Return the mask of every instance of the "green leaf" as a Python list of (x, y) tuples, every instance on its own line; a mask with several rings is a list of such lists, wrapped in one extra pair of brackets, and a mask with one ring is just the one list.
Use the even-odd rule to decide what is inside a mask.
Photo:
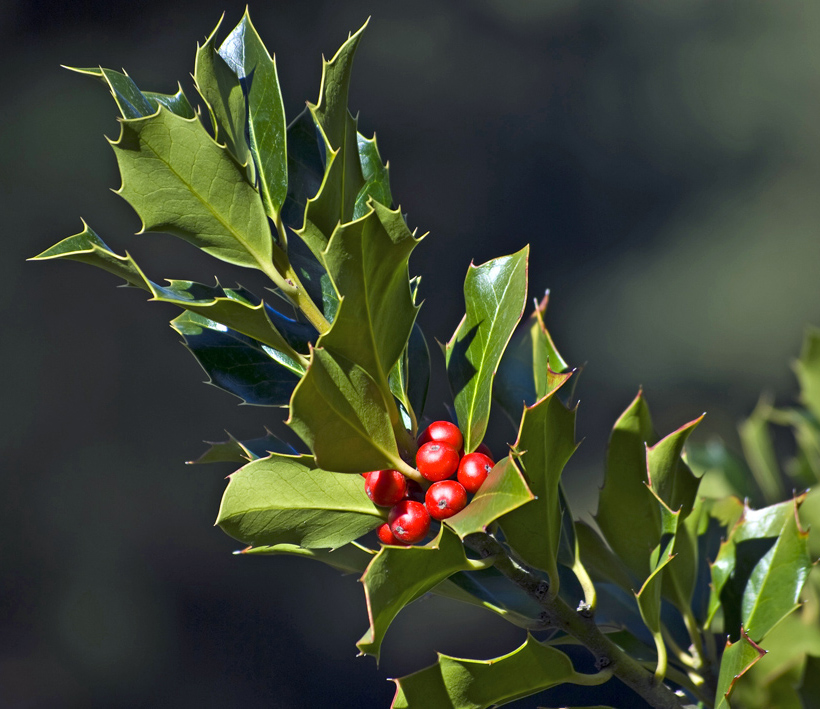
[(217, 50), (216, 39), (222, 20), (222, 18), (203, 46), (197, 48), (194, 74), (195, 84), (207, 107), (210, 115), (216, 142), (224, 145), (240, 166), (247, 167), (246, 173), (250, 182), (255, 182), (254, 163), (246, 132), (246, 99), (239, 78), (231, 66)]
[(280, 439), (268, 430), (264, 437), (241, 441), (230, 434), (227, 441), (216, 442), (206, 441), (210, 448), (196, 459), (188, 462), (190, 464), (216, 463), (221, 462), (244, 463), (261, 458), (267, 457), (268, 453), (276, 453), (288, 455), (298, 455), (297, 451), (291, 445)]
[(530, 406), (545, 396), (550, 388), (550, 371), (560, 373), (565, 372), (569, 367), (557, 351), (547, 330), (543, 318), (547, 307), (549, 292), (536, 305), (527, 322), (516, 331), (500, 362), (494, 384), (493, 395), (494, 399), (514, 424), (519, 422), (522, 405)]
[(466, 313), (446, 347), (446, 365), (459, 425), (464, 435), (465, 454), (474, 451), (483, 440), (489, 420), (493, 379), (504, 351), (523, 312), (527, 291), (527, 269), (529, 246), (516, 253), (492, 260), (479, 266), (471, 265), (464, 284)]
[(196, 119), (187, 120), (161, 107), (157, 114), (146, 118), (121, 121), (121, 135), (113, 146), (124, 182), (118, 191), (135, 209), (143, 221), (143, 231), (165, 231), (182, 238), (221, 260), (241, 266), (261, 269), (267, 273), (271, 270), (272, 242), (266, 216), (258, 194), (245, 180), (239, 168), (224, 149), (215, 143)]
[(302, 228), (296, 231), (316, 255), (320, 256), (337, 225), (352, 221), (355, 210), (356, 200), (365, 183), (359, 156), (357, 122), (348, 109), (348, 99), (351, 69), (355, 53), (366, 25), (350, 36), (330, 61), (323, 61), (323, 72), (319, 99), (317, 104), (307, 104), (314, 121), (319, 128), (324, 145), (325, 171), (321, 188), (307, 203)]
[(558, 593), (559, 586), (557, 567), (563, 515), (560, 500), (560, 478), (564, 467), (576, 449), (575, 436), (575, 410), (568, 410), (557, 396), (558, 388), (570, 378), (568, 373), (563, 375), (553, 390), (535, 404), (524, 409), (514, 450), (528, 488), (536, 498), (500, 518), (500, 523), (508, 543), (519, 557), (531, 566), (544, 570), (549, 574), (551, 593)]
[(173, 113), (187, 119), (195, 118), (196, 114), (180, 86), (175, 94), (165, 94), (161, 93), (144, 91), (143, 94), (152, 104), (155, 104), (157, 108), (162, 105)]
[(358, 473), (385, 468), (404, 470), (409, 468), (399, 455), (390, 417), (391, 405), (395, 408), (391, 393), (389, 403), (382, 389), (363, 368), (342, 357), (333, 355), (322, 348), (313, 349), (310, 368), (293, 393), (288, 424), (312, 450), (319, 465), (329, 470), (351, 473)]
[(510, 455), (497, 463), (469, 505), (459, 513), (446, 520), (446, 524), (452, 528), (462, 539), (469, 534), (485, 531), (488, 525), (504, 515), (534, 499), (534, 495), (529, 490), (525, 480), (512, 455)]
[(391, 390), (396, 398), (400, 401), (407, 415), (406, 428), (411, 429), (415, 435), (417, 428), (417, 423), (424, 411), (430, 379), (431, 369), (429, 350), (422, 330), (416, 322), (401, 357), (394, 367), (389, 376), (389, 382)]
[(820, 420), (820, 328), (808, 327), (805, 333), (800, 359), (794, 363), (793, 367), (800, 385), (800, 398), (802, 402), (812, 413), (816, 420)]
[(365, 183), (357, 195), (354, 207), (353, 219), (357, 219), (365, 215), (369, 209), (368, 204), (370, 198), (388, 208), (392, 207), (393, 201), (389, 183), (389, 169), (387, 165), (382, 163), (376, 140), (375, 133), (372, 139), (368, 139), (359, 133), (357, 139), (359, 157), (362, 173)]
[(751, 638), (757, 642), (774, 626), (794, 609), (810, 568), (810, 561), (807, 549), (808, 534), (800, 529), (796, 517), (798, 508), (804, 497), (800, 497), (758, 510), (746, 509), (726, 542), (722, 546), (712, 566), (712, 593), (710, 597), (708, 623), (712, 621), (718, 609), (722, 607), (726, 632), (734, 639), (742, 626), (747, 628)]
[(436, 539), (424, 546), (399, 547), (385, 545), (369, 565), (361, 580), (364, 585), (370, 627), (357, 644), (362, 654), (372, 655), (378, 659), (382, 640), (390, 624), (402, 608), (425, 594), (454, 573), (471, 568), (462, 543), (454, 533), (442, 525)]
[(395, 681), (398, 687), (391, 709), (414, 709), (419, 706), (440, 709), (484, 709), (518, 699), (566, 682), (571, 682), (577, 677), (570, 659), (561, 651), (541, 644), (528, 635), (526, 642), (509, 654), (486, 661), (459, 659), (439, 653), (437, 664)]
[(722, 657), (715, 700), (715, 709), (730, 709), (729, 698), (738, 679), (753, 665), (765, 655), (766, 651), (754, 642), (741, 627), (740, 639), (733, 643), (728, 641)]
[(223, 325), (191, 312), (186, 312), (171, 321), (172, 327), (183, 336), (185, 344), (208, 375), (210, 383), (240, 398), (247, 404), (263, 406), (286, 406), (302, 374), (301, 365), (269, 347)]
[(216, 523), (229, 535), (247, 544), (272, 546), (280, 544), (293, 544), (306, 548), (335, 548), (354, 540), (384, 522), (384, 511), (374, 505), (367, 497), (360, 477), (331, 472), (317, 468), (310, 456), (288, 456), (273, 454), (269, 457), (251, 462), (231, 475), (223, 497)]
[(701, 479), (699, 490), (702, 496), (712, 498), (721, 498), (732, 494), (749, 499), (753, 502), (761, 503), (760, 492), (755, 484), (751, 473), (743, 458), (730, 451), (720, 438), (713, 437), (704, 444), (687, 443), (686, 450), (687, 461), (692, 469)]
[(247, 119), (245, 126), (251, 151), (255, 160), (256, 170), (263, 201), (269, 216), (276, 221), (287, 194), (287, 154), (286, 121), (275, 61), (267, 51), (251, 21), (247, 7), (242, 19), (221, 45), (219, 54), (238, 77), (247, 102)]
[(631, 593), (637, 586), (636, 582), (630, 571), (619, 557), (613, 553), (595, 530), (586, 523), (580, 521), (575, 523), (575, 531), (578, 541), (581, 560), (595, 582), (610, 582)]
[(617, 556), (624, 561), (637, 578), (646, 579), (650, 572), (650, 554), (659, 543), (660, 514), (656, 500), (646, 486), (646, 444), (653, 445), (657, 439), (643, 393), (639, 392), (637, 396), (616, 422), (610, 439), (604, 484), (599, 496), (599, 504), (596, 521), (608, 543)]
[(355, 542), (351, 542), (335, 549), (309, 549), (292, 544), (280, 544), (269, 546), (255, 546), (247, 548), (235, 553), (252, 556), (257, 555), (282, 555), (297, 556), (320, 561), (345, 574), (362, 574), (376, 553), (376, 552)]
[(682, 520), (686, 518), (692, 510), (697, 493), (699, 481), (693, 474), (681, 457), (686, 440), (703, 418), (705, 414), (671, 433), (654, 445), (647, 447), (647, 485), (667, 507), (674, 512), (680, 511)]
[(782, 499), (785, 493), (781, 475), (774, 449), (774, 445), (769, 425), (769, 416), (772, 410), (771, 403), (762, 396), (750, 417), (739, 425), (738, 430), (746, 459), (757, 483), (761, 490), (766, 501), (771, 502)]

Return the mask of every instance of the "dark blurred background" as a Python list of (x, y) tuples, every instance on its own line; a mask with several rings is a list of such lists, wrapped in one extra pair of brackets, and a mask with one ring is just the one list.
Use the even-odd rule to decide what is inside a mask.
[[(287, 111), (291, 117), (318, 94), (322, 52), (330, 57), (348, 34), (373, 15), (355, 65), (351, 104), (366, 134), (377, 129), (382, 155), (391, 162), (393, 191), (413, 226), (431, 234), (412, 259), (411, 271), (423, 275), (421, 322), (430, 339), (447, 340), (463, 313), (461, 285), (467, 266), (532, 244), (530, 296), (552, 289), (547, 321), (566, 359), (586, 366), (579, 384), (578, 438), (586, 438), (565, 476), (579, 515), (593, 510), (609, 427), (643, 384), (662, 434), (708, 410), (696, 437), (720, 435), (736, 447), (735, 425), (765, 389), (785, 401), (795, 392), (788, 362), (797, 355), (805, 323), (820, 323), (820, 3), (606, 0), (477, 0), (394, 2), (279, 0), (250, 4), (255, 25), (277, 58)], [(490, 615), (427, 599), (402, 612), (387, 637), (381, 665), (355, 655), (355, 642), (367, 626), (363, 594), (355, 579), (300, 559), (232, 557), (238, 545), (212, 526), (229, 468), (184, 465), (211, 439), (260, 436), (264, 424), (280, 430), (277, 411), (245, 406), (202, 382), (203, 374), (166, 323), (175, 313), (135, 291), (117, 290), (113, 277), (78, 264), (26, 264), (23, 260), (80, 229), (81, 215), (118, 253), (128, 249), (155, 280), (167, 277), (259, 284), (254, 274), (200, 258), (195, 249), (167, 235), (135, 235), (140, 221), (110, 189), (120, 186), (114, 158), (102, 135), (117, 136), (116, 108), (103, 87), (58, 65), (124, 67), (143, 89), (173, 92), (179, 79), (191, 98), (194, 51), (225, 10), (228, 29), (240, 19), (244, 1), (6, 1), (0, 8), (0, 44), (3, 54), (0, 148), (4, 255), (0, 261), (3, 393), (0, 569), (0, 707), (388, 707), (394, 689), (387, 680), (434, 662), (435, 652), (489, 658), (519, 646), (524, 634)], [(500, 418), (490, 436), (497, 451), (515, 434)], [(444, 414), (445, 388), (439, 374), (430, 414)], [(521, 708), (571, 701), (565, 696), (524, 700)]]

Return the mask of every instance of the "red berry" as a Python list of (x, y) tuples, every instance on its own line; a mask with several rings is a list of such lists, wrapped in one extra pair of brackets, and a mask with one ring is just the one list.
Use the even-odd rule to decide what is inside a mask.
[(421, 446), (416, 455), (416, 466), (423, 477), (434, 482), (449, 478), (457, 471), (459, 464), (459, 455), (457, 449), (445, 443), (431, 441)]
[(463, 438), (462, 434), (456, 425), (447, 421), (435, 421), (428, 426), (426, 430), (422, 433), (418, 440), (420, 446), (431, 441), (445, 443), (451, 446), (457, 451), (461, 450), (463, 446)]
[(482, 453), (476, 452), (465, 455), (461, 460), (458, 470), (457, 479), (464, 487), (468, 492), (473, 493), (477, 492), (494, 466), (494, 461), (488, 456)]
[(431, 521), (429, 513), (423, 504), (412, 500), (402, 500), (391, 508), (388, 518), (388, 522), (391, 530), (396, 539), (406, 544), (412, 544), (423, 539), (429, 530)]
[(407, 479), (406, 486), (405, 499), (408, 499), (423, 503), (425, 498), (425, 492), (419, 483), (414, 480)]
[(395, 470), (379, 470), (368, 473), (365, 483), (365, 490), (369, 498), (378, 506), (389, 507), (404, 498), (406, 490), (406, 479), (403, 474)]
[(407, 546), (403, 542), (399, 541), (393, 534), (388, 523), (383, 523), (377, 530), (377, 535), (379, 539), (383, 544), (388, 545)]
[(467, 504), (467, 494), (463, 485), (453, 480), (439, 481), (430, 486), (425, 497), (425, 505), (431, 517), (437, 520), (442, 520), (450, 517), (461, 511)]

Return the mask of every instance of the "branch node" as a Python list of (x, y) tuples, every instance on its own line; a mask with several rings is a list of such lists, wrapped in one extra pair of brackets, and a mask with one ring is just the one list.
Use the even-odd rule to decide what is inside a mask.
[(588, 619), (592, 617), (593, 613), (591, 605), (585, 601), (582, 600), (579, 604), (576, 610), (581, 617)]
[(607, 667), (611, 664), (611, 659), (607, 657), (603, 656), (598, 658), (597, 657), (595, 664), (595, 668), (599, 671)]
[(540, 580), (534, 590), (534, 595), (539, 602), (544, 600), (546, 598), (549, 591), (549, 583), (545, 580)]

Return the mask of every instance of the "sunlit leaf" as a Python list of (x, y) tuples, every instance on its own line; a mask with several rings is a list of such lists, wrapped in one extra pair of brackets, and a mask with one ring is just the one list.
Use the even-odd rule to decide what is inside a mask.
[(741, 628), (739, 639), (734, 643), (727, 641), (721, 662), (717, 690), (715, 698), (715, 709), (730, 709), (729, 699), (736, 682), (755, 663), (765, 655), (766, 651), (749, 638), (748, 634)]
[(360, 545), (355, 542), (351, 542), (335, 549), (309, 549), (293, 544), (283, 544), (254, 546), (241, 550), (238, 554), (250, 556), (282, 555), (297, 556), (322, 562), (331, 567), (346, 574), (362, 574), (376, 552)]
[(217, 442), (205, 441), (210, 447), (196, 459), (188, 462), (192, 464), (227, 462), (231, 462), (243, 464), (252, 460), (266, 457), (270, 453), (277, 453), (287, 455), (298, 455), (298, 451), (289, 444), (267, 431), (265, 436), (253, 439), (240, 441), (230, 434), (228, 440)]
[(353, 219), (357, 219), (366, 214), (369, 208), (368, 202), (370, 198), (389, 208), (392, 207), (393, 201), (389, 181), (389, 170), (386, 164), (382, 163), (375, 136), (371, 140), (358, 133), (357, 140), (359, 157), (362, 173), (365, 183), (357, 195), (354, 207)]

